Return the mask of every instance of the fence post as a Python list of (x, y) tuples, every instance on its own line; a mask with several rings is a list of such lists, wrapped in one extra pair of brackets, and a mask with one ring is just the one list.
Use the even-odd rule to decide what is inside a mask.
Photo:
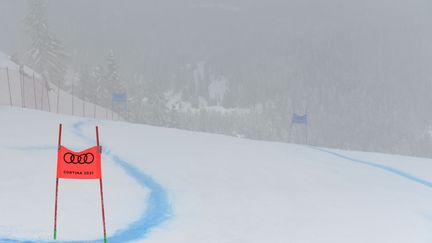
[(71, 106), (72, 110), (72, 117), (74, 114), (74, 82), (72, 79), (72, 85), (71, 83), (72, 88), (71, 86), (72, 90), (71, 94), (72, 98), (72, 108)]
[(26, 83), (26, 77), (24, 71), (23, 73), (23, 80), (22, 78), (23, 82), (23, 90), (22, 88), (23, 96), (24, 106), (26, 109), (27, 105), (26, 100), (26, 96), (24, 95), (26, 95), (25, 91)]
[(57, 86), (57, 115), (59, 112), (59, 104), (60, 90), (60, 82), (58, 79)]
[(38, 107), (37, 105), (36, 90), (36, 85), (35, 78), (35, 74), (33, 71), (33, 77), (32, 75), (33, 83), (34, 99), (35, 105), (35, 109), (39, 108)]
[(21, 101), (21, 107), (24, 108), (25, 106), (25, 101), (23, 87), (24, 77), (23, 72), (21, 66), (20, 69), (19, 73), (20, 77), (20, 85)]
[(40, 98), (41, 110), (45, 109), (44, 108), (43, 99), (44, 91), (43, 84), (41, 84), (41, 94)]
[(10, 106), (13, 106), (12, 99), (11, 89), (10, 82), (9, 72), (8, 67), (6, 67), (6, 71), (7, 77), (8, 86), (9, 94)]
[(85, 103), (86, 103), (84, 99), (84, 98), (83, 96), (82, 105), (82, 111), (83, 117), (86, 117), (85, 110)]
[(49, 93), (50, 89), (49, 91), (49, 86), (48, 82), (44, 76), (45, 86), (45, 87), (47, 94), (48, 110), (50, 112), (51, 112), (50, 99)]

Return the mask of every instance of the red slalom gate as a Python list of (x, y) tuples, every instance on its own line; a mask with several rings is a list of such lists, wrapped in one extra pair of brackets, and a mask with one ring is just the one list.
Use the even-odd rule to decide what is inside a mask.
[(99, 141), (99, 131), (96, 125), (96, 146), (92, 147), (80, 152), (73, 151), (61, 145), (62, 127), (60, 123), (59, 128), (58, 152), (57, 163), (56, 188), (55, 193), (55, 203), (54, 226), (54, 240), (57, 240), (57, 214), (59, 179), (99, 179), (100, 191), (102, 211), (104, 242), (107, 242), (105, 217), (102, 176), (101, 163), (101, 154), (102, 150)]

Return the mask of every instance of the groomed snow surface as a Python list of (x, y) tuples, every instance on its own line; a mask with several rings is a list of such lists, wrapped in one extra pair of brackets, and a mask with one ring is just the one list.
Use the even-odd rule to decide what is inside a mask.
[[(63, 145), (78, 150), (94, 145), (94, 126), (99, 124), (101, 140), (104, 150), (103, 161), (104, 189), (109, 242), (196, 243), (335, 243), (432, 242), (432, 160), (380, 154), (331, 150), (299, 145), (256, 141), (217, 135), (117, 122), (100, 121), (63, 116), (17, 108), (0, 107), (0, 242), (51, 242), (53, 230), (57, 133), (59, 122), (64, 124)], [(60, 180), (58, 219), (58, 242), (102, 242), (102, 224), (98, 181)]]

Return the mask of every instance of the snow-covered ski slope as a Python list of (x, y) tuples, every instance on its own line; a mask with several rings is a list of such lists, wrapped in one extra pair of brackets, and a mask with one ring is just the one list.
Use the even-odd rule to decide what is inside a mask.
[[(196, 243), (260, 243), (319, 242), (332, 243), (432, 242), (432, 160), (391, 155), (332, 150), (299, 145), (256, 141), (217, 135), (117, 122), (97, 121), (9, 107), (0, 107), (0, 242), (51, 242), (53, 224), (57, 130), (59, 121), (64, 124), (63, 144), (78, 151), (94, 144), (94, 126), (99, 124), (104, 151), (103, 158), (104, 190), (109, 242)], [(98, 181), (60, 180), (58, 224), (58, 242), (101, 242), (102, 232)]]

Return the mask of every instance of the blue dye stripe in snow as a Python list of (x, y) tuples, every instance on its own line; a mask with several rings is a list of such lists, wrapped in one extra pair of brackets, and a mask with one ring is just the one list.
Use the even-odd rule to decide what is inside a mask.
[(419, 184), (432, 188), (432, 181), (429, 181), (413, 175), (406, 172), (402, 170), (389, 166), (363, 160), (353, 158), (333, 151), (321, 148), (310, 146), (309, 145), (310, 148), (326, 153), (330, 154), (334, 156), (360, 164), (379, 169), (388, 173), (390, 173), (404, 178)]
[(147, 203), (147, 209), (136, 222), (130, 224), (128, 228), (117, 233), (111, 237), (110, 236), (108, 241), (117, 242), (126, 242), (139, 239), (143, 237), (152, 229), (163, 223), (165, 221), (172, 215), (171, 206), (167, 194), (163, 187), (153, 180), (151, 177), (141, 174), (137, 168), (123, 160), (117, 156), (113, 155), (112, 157), (113, 161), (125, 170), (127, 174), (137, 180), (139, 184), (148, 188), (151, 190)]
[[(127, 228), (118, 231), (113, 235), (108, 238), (108, 242), (127, 242), (142, 239), (154, 228), (158, 226), (170, 218), (172, 214), (172, 208), (167, 193), (163, 187), (150, 177), (140, 172), (138, 168), (129, 163), (125, 160), (116, 155), (112, 154), (111, 157), (115, 164), (116, 164), (120, 167), (141, 186), (149, 189), (150, 191), (149, 195), (145, 204), (147, 207), (138, 220), (128, 225)], [(103, 242), (103, 239), (88, 241), (75, 241), (31, 240), (22, 240), (6, 238), (0, 238), (0, 242), (9, 243), (45, 243), (49, 242), (64, 243), (92, 243)], [(85, 123), (81, 121), (73, 124), (74, 132), (76, 135), (90, 143), (94, 143), (94, 141), (82, 134), (81, 127)], [(107, 147), (103, 149), (107, 152)]]

